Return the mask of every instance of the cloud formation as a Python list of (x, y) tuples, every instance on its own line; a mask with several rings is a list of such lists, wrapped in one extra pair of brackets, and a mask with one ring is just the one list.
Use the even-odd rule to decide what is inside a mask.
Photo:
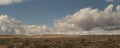
[(104, 0), (107, 2), (114, 2), (116, 0)]
[(116, 35), (120, 35), (120, 6), (119, 4), (116, 8), (116, 11), (113, 11), (113, 9), (114, 5), (112, 4), (111, 4), (107, 6), (104, 10), (94, 9), (90, 7), (85, 8), (81, 9), (75, 13), (71, 15), (66, 16), (62, 19), (58, 20), (55, 20), (54, 23), (55, 28), (54, 33), (51, 28), (49, 28), (45, 25), (26, 25), (22, 23), (23, 22), (17, 20), (13, 18), (11, 18), (6, 15), (0, 15), (0, 34), (15, 35), (17, 34), (22, 35), (33, 35), (48, 34), (60, 34), (75, 35), (114, 35), (112, 34)]
[(51, 32), (51, 28), (50, 30), (46, 25), (40, 25), (42, 26), (38, 25), (26, 25), (19, 21), (13, 18), (10, 18), (6, 15), (0, 15), (0, 34), (14, 35), (18, 34), (21, 35), (37, 35), (41, 34), (50, 33)]
[(23, 1), (24, 0), (0, 0), (0, 5), (7, 5), (15, 3), (19, 3)]
[[(60, 20), (55, 20), (55, 27), (57, 32), (69, 32), (67, 33), (72, 32), (73, 35), (74, 33), (81, 34), (91, 34), (89, 33), (94, 34), (114, 34), (112, 33), (117, 34), (118, 34), (120, 30), (120, 6), (119, 4), (116, 8), (117, 11), (114, 11), (112, 10), (114, 6), (111, 4), (107, 7), (102, 11), (101, 11), (98, 9), (94, 9), (90, 7), (85, 8), (81, 9), (77, 12), (72, 15), (69, 15), (64, 18)], [(114, 32), (115, 31), (117, 32)]]

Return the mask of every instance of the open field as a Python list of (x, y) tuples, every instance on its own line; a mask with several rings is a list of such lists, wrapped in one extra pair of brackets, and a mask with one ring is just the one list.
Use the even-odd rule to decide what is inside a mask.
[(80, 35), (82, 36), (74, 35), (73, 36), (67, 35), (49, 35), (35, 36), (16, 36), (18, 35), (14, 36), (4, 35), (5, 36), (1, 35), (0, 38), (0, 48), (120, 48), (120, 36), (118, 35)]

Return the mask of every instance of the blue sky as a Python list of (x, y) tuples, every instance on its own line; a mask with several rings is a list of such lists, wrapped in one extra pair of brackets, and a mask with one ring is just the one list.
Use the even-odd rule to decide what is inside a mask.
[(40, 25), (44, 24), (50, 26), (48, 27), (53, 27), (53, 24), (54, 20), (58, 19), (62, 19), (63, 18), (67, 15), (72, 14), (78, 11), (83, 8), (88, 7), (97, 8), (101, 10), (102, 10), (108, 6), (110, 4), (114, 4), (115, 6), (120, 4), (120, 0), (116, 0), (113, 2), (107, 2), (104, 0), (24, 0), (23, 2), (19, 3), (12, 4), (8, 5), (0, 5), (0, 14), (4, 14), (10, 16), (10, 17), (14, 17), (16, 19), (21, 21), (25, 24), (28, 24), (32, 25), (30, 24)]

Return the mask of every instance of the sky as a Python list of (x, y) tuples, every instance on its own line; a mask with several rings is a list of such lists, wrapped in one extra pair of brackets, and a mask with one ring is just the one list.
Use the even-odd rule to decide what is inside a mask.
[(23, 23), (28, 24), (32, 24), (32, 25), (34, 24), (39, 25), (43, 24), (48, 25), (48, 26), (53, 28), (53, 23), (54, 21), (52, 20), (64, 18), (66, 15), (72, 14), (77, 11), (83, 8), (87, 7), (98, 8), (102, 10), (107, 6), (110, 4), (112, 4), (116, 5), (120, 4), (120, 0), (116, 0), (113, 2), (107, 2), (104, 0), (23, 0), (22, 2), (18, 3), (14, 3), (7, 5), (0, 5), (0, 14), (5, 14), (6, 16), (6, 14), (10, 16), (11, 17), (13, 17), (17, 19), (22, 21)]
[[(41, 27), (46, 28), (48, 28), (45, 26), (47, 26), (51, 29), (53, 30), (56, 29), (55, 32), (57, 29), (55, 28), (62, 29), (60, 28), (58, 27), (62, 27), (59, 25), (58, 24), (56, 28), (56, 25), (57, 24), (67, 22), (69, 22), (67, 21), (71, 19), (66, 19), (67, 17), (65, 16), (68, 16), (68, 18), (73, 18), (69, 16), (76, 16), (74, 15), (77, 11), (78, 12), (83, 9), (83, 11), (86, 7), (87, 8), (98, 9), (100, 11), (104, 11), (106, 7), (107, 8), (111, 3), (114, 6), (112, 10), (113, 10), (113, 12), (117, 11), (116, 8), (119, 4), (120, 6), (120, 0), (0, 0), (0, 12), (1, 18), (11, 18), (11, 19), (7, 19), (7, 20), (11, 20), (13, 21), (12, 19), (15, 18), (13, 19), (18, 20), (14, 22), (20, 23), (18, 21), (19, 21), (23, 23), (21, 24), (26, 24), (21, 26), (33, 25), (35, 26), (29, 27), (32, 28), (36, 28), (34, 27), (36, 26), (39, 25), (46, 25)], [(91, 29), (87, 29), (85, 28), (83, 29), (89, 30)], [(67, 31), (65, 28), (65, 27), (61, 26), (66, 30)], [(70, 24), (74, 24), (73, 22)], [(76, 28), (79, 30), (81, 29)], [(59, 23), (56, 23), (57, 21)], [(75, 29), (74, 27), (73, 31)], [(87, 9), (85, 10), (88, 11)], [(77, 26), (76, 23), (75, 25)], [(8, 28), (7, 26), (6, 28)], [(37, 28), (38, 28), (37, 26), (36, 29)], [(60, 30), (62, 31), (64, 30)]]

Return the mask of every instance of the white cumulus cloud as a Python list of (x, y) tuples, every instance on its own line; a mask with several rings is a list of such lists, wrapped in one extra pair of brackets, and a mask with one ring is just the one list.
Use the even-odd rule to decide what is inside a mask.
[(90, 7), (89, 7), (82, 9), (81, 9), (77, 12), (72, 15), (69, 15), (64, 18), (60, 20), (55, 20), (55, 27), (57, 32), (62, 32), (65, 33), (63, 32), (67, 33), (68, 31), (68, 35), (71, 31), (72, 33), (70, 34), (77, 34), (75, 33), (80, 34), (120, 34), (119, 31), (120, 33), (120, 6), (119, 4), (116, 8), (117, 11), (116, 12), (112, 10), (114, 6), (114, 5), (111, 4), (102, 11), (98, 9), (94, 9)]
[(7, 5), (15, 3), (19, 3), (23, 1), (24, 0), (0, 0), (0, 5)]
[(0, 34), (14, 35), (18, 34), (19, 35), (37, 35), (41, 34), (50, 33), (51, 32), (51, 28), (50, 30), (46, 25), (40, 25), (42, 26), (38, 25), (26, 25), (19, 21), (13, 18), (11, 18), (6, 15), (0, 15)]

